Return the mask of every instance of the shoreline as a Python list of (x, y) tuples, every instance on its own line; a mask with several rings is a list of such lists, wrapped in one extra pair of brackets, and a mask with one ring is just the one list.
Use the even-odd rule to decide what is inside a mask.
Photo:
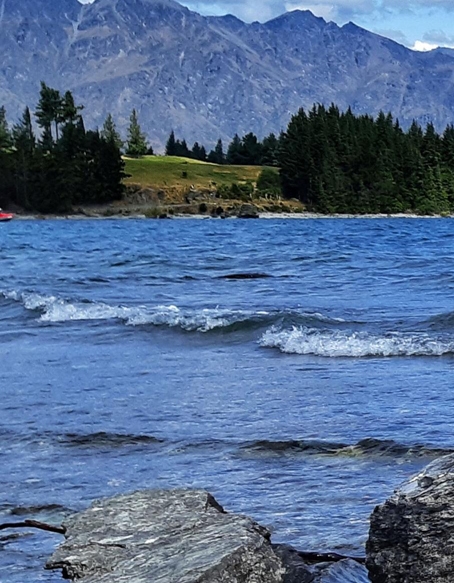
[[(47, 215), (37, 214), (15, 214), (13, 220), (114, 220), (165, 220), (169, 219), (178, 220), (186, 219), (199, 220), (229, 220), (233, 219), (250, 220), (235, 216), (225, 217), (213, 217), (209, 215), (199, 214), (182, 214), (168, 215), (165, 217), (149, 217), (142, 213), (124, 214), (120, 212), (108, 216), (98, 213), (88, 214), (77, 213), (61, 214), (51, 214)], [(453, 219), (454, 215), (420, 215), (412, 213), (380, 214), (325, 214), (308, 212), (300, 213), (287, 213), (263, 212), (255, 219), (270, 220), (282, 219), (289, 220), (340, 219), (365, 219), (369, 220), (378, 219)]]

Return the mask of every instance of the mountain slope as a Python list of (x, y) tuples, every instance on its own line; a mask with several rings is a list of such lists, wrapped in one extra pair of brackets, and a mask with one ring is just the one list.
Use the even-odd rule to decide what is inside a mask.
[(303, 10), (287, 13), (266, 23), (245, 24), (233, 16), (203, 17), (171, 0), (97, 0), (91, 5), (82, 5), (76, 0), (59, 0), (58, 4), (46, 0), (0, 0), (0, 51), (3, 57), (0, 67), (0, 104), (6, 105), (9, 119), (19, 116), (25, 104), (35, 106), (41, 80), (62, 90), (71, 89), (79, 102), (86, 104), (85, 117), (88, 125), (100, 125), (110, 111), (120, 128), (126, 129), (132, 107), (137, 109), (142, 127), (155, 147), (162, 147), (171, 129), (190, 143), (196, 139), (211, 147), (218, 137), (228, 140), (236, 133), (254, 132), (260, 136), (285, 129), (290, 116), (301, 106), (310, 107), (315, 102), (336, 103), (342, 108), (352, 107), (353, 111), (375, 114), (381, 109), (392, 112), (406, 126), (415, 118), (423, 124), (431, 119), (440, 130), (454, 121), (454, 53), (439, 51), (416, 53), (390, 40), (368, 32), (350, 23), (340, 28)]

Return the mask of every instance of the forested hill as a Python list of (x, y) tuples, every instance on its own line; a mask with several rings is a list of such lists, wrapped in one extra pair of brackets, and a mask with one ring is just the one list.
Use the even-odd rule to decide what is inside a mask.
[(344, 112), (350, 105), (354, 113), (377, 115), (380, 110), (389, 111), (407, 128), (415, 118), (423, 127), (431, 120), (439, 132), (454, 120), (454, 53), (447, 51), (413, 52), (390, 40), (368, 32), (350, 23), (342, 27), (326, 22), (307, 11), (290, 12), (266, 23), (246, 24), (233, 17), (203, 17), (170, 0), (96, 0), (91, 4), (82, 5), (76, 0), (4, 0), (1, 4), (0, 49), (2, 64), (0, 71), (0, 104), (5, 106), (9, 119), (17, 121), (26, 105), (37, 102), (41, 80), (62, 91), (70, 88), (77, 102), (86, 104), (86, 120), (90, 127), (100, 126), (110, 111), (120, 130), (125, 132), (131, 110), (135, 107), (153, 147), (162, 149), (171, 127), (191, 143), (198, 139), (211, 149), (219, 137), (226, 141), (236, 133), (253, 132), (261, 138), (272, 132), (278, 133), (286, 127), (291, 115), (301, 107), (310, 108), (313, 103), (336, 103)]

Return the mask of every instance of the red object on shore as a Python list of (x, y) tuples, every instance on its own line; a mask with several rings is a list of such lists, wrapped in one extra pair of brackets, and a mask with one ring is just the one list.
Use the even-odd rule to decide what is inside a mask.
[(14, 218), (14, 214), (12, 213), (5, 212), (0, 209), (0, 222), (4, 222), (9, 221)]

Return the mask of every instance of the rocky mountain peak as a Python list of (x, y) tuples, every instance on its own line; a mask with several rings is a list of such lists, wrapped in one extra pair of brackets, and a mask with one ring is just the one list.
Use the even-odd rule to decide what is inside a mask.
[(85, 105), (84, 115), (87, 125), (99, 127), (110, 112), (124, 133), (132, 108), (137, 110), (142, 128), (155, 148), (161, 149), (173, 127), (178, 137), (212, 146), (219, 137), (228, 142), (236, 132), (241, 135), (251, 131), (260, 136), (285, 129), (291, 115), (301, 107), (311, 108), (314, 102), (329, 104), (334, 101), (342, 110), (350, 106), (355, 113), (377, 114), (380, 110), (391, 111), (405, 128), (414, 118), (423, 124), (430, 120), (441, 130), (454, 120), (454, 53), (446, 50), (416, 53), (390, 40), (371, 33), (351, 23), (340, 27), (306, 11), (296, 10), (264, 23), (247, 24), (233, 16), (203, 17), (172, 0), (99, 0), (83, 5), (76, 0), (0, 0), (0, 48), (3, 65), (0, 69), (0, 103), (6, 106), (8, 118), (14, 123), (27, 104), (33, 109), (37, 101), (41, 80), (61, 90), (71, 89), (77, 101)]

